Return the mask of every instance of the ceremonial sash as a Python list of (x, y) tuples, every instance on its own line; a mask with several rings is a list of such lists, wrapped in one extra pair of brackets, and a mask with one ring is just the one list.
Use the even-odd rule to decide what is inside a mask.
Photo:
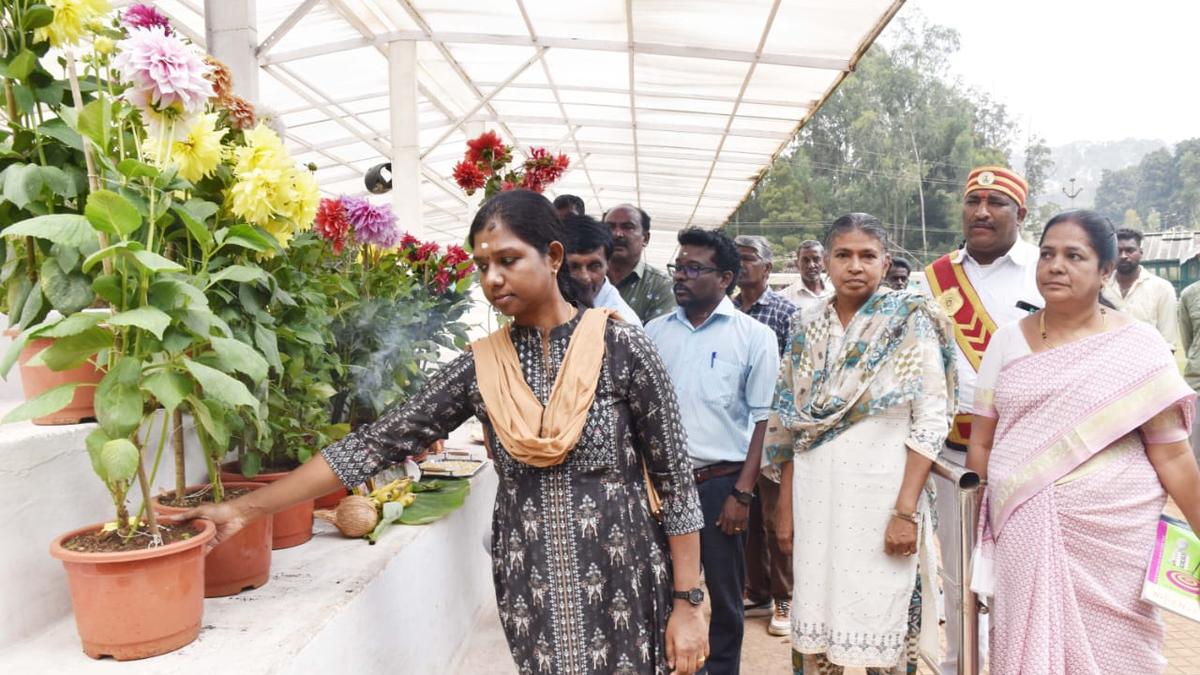
[[(984, 353), (997, 326), (987, 313), (980, 298), (967, 277), (961, 264), (954, 264), (949, 253), (939, 258), (925, 268), (925, 273), (933, 297), (951, 319), (957, 345), (973, 368), (978, 371)], [(970, 436), (970, 415), (956, 415), (946, 442), (965, 446)]]

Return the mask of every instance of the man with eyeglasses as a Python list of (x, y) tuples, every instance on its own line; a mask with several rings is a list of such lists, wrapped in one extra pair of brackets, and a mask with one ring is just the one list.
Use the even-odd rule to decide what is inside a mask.
[(779, 368), (778, 345), (774, 331), (736, 308), (729, 298), (742, 265), (736, 244), (721, 231), (688, 228), (678, 234), (679, 251), (674, 265), (669, 265), (677, 309), (648, 323), (646, 332), (656, 344), (675, 387), (705, 522), (701, 535), (701, 561), (712, 607), (709, 635), (710, 656), (705, 664), (710, 675), (738, 674), (744, 629), (745, 543), (749, 512), (759, 471), (763, 438)]
[(628, 305), (634, 310), (643, 323), (673, 311), (675, 307), (671, 279), (661, 271), (648, 265), (643, 259), (643, 252), (650, 239), (650, 215), (634, 205), (624, 204), (613, 208), (604, 214), (604, 222), (610, 227), (613, 238), (613, 253), (609, 262), (608, 278)]

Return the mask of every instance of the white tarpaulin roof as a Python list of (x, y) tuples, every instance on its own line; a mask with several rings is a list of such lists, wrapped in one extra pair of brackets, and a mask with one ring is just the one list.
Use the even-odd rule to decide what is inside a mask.
[[(364, 192), (362, 174), (390, 154), (387, 43), (397, 39), (417, 42), (421, 170), (424, 228), (438, 239), (462, 239), (470, 206), (451, 178), (452, 166), (462, 157), (468, 130), (493, 129), (517, 148), (517, 160), (533, 145), (569, 155), (572, 168), (547, 194), (573, 193), (583, 197), (591, 214), (624, 202), (639, 204), (653, 217), (655, 229), (720, 225), (747, 195), (755, 180), (838, 83), (900, 6), (903, 0), (435, 0), (255, 0), (260, 69), (259, 101), (282, 115), (290, 148), (299, 161), (315, 163), (322, 190), (330, 194)], [(205, 7), (238, 0), (164, 0), (153, 3), (203, 44)]]

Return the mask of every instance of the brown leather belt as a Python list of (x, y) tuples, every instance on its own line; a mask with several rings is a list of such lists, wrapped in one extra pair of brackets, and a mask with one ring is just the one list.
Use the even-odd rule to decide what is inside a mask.
[(694, 480), (697, 485), (711, 479), (740, 473), (743, 467), (743, 462), (717, 462), (717, 463), (702, 467), (698, 469), (694, 469)]

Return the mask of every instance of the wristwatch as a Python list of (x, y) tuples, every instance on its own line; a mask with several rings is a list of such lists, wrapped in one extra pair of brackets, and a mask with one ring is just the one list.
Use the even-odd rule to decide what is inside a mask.
[(687, 600), (691, 605), (698, 606), (702, 604), (704, 600), (704, 591), (697, 587), (684, 591), (673, 591), (672, 595), (673, 599)]
[(752, 502), (754, 498), (753, 492), (750, 492), (739, 490), (735, 485), (732, 490), (732, 496), (740, 503), (745, 506), (749, 506)]

